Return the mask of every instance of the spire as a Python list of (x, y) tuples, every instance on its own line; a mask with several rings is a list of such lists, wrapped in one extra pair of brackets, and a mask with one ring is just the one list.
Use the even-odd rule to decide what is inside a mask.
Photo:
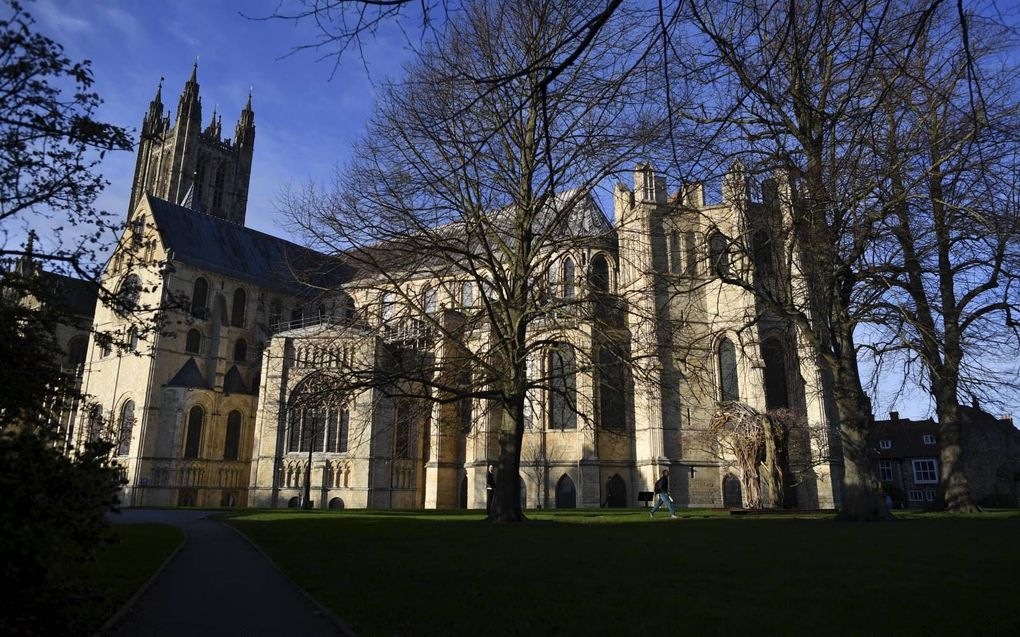
[(246, 104), (240, 115), (235, 128), (235, 142), (239, 144), (245, 144), (249, 145), (253, 144), (254, 134), (254, 113), (252, 109), (252, 89), (250, 86)]
[(206, 135), (219, 140), (220, 134), (220, 129), (218, 123), (219, 119), (217, 113), (218, 105), (214, 105), (214, 109), (212, 113), (210, 121), (205, 131), (204, 131)]
[(37, 235), (34, 229), (29, 231), (23, 255), (18, 260), (14, 268), (15, 272), (24, 277), (32, 276), (36, 269), (36, 264), (34, 258), (34, 244), (37, 238)]
[(201, 109), (199, 95), (199, 85), (197, 81), (197, 70), (198, 58), (196, 58), (190, 78), (186, 83), (179, 99), (177, 118), (178, 122), (187, 118), (194, 118), (196, 130), (200, 125)]
[(161, 99), (161, 91), (164, 78), (161, 76), (156, 93), (143, 120), (143, 134), (147, 134), (153, 132), (157, 127), (163, 115), (163, 105)]

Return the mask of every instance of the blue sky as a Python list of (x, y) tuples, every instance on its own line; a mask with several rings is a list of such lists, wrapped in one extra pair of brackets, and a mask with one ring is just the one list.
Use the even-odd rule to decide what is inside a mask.
[[(311, 50), (288, 56), (294, 46), (315, 41), (316, 33), (309, 23), (252, 20), (240, 15), (269, 16), (282, 0), (65, 0), (38, 0), (25, 5), (37, 21), (38, 30), (64, 45), (71, 59), (91, 59), (96, 90), (105, 100), (99, 117), (137, 132), (160, 78), (164, 76), (163, 105), (174, 113), (178, 96), (197, 56), (204, 125), (215, 107), (223, 116), (224, 135), (229, 136), (251, 86), (257, 133), (246, 225), (277, 236), (289, 237), (273, 202), (285, 184), (327, 180), (337, 165), (344, 165), (372, 110), (376, 85), (398, 74), (413, 54), (397, 24), (389, 22), (364, 43), (364, 58), (349, 54), (334, 75), (333, 60), (316, 61), (319, 56)], [(100, 168), (110, 185), (99, 200), (99, 207), (114, 213), (118, 220), (125, 216), (136, 155), (123, 151), (109, 155)], [(904, 416), (923, 417), (929, 413), (928, 396), (914, 390), (898, 396), (899, 378), (888, 378), (874, 398), (878, 415), (895, 408)], [(1020, 415), (1020, 398), (1014, 397), (1007, 408)], [(1004, 369), (1016, 367), (1006, 361)]]
[[(332, 78), (332, 61), (316, 62), (317, 54), (307, 51), (285, 58), (293, 46), (314, 41), (315, 33), (307, 23), (250, 20), (241, 15), (267, 16), (278, 6), (278, 0), (251, 0), (243, 3), (220, 0), (42, 0), (26, 3), (26, 9), (36, 19), (38, 30), (64, 45), (72, 60), (91, 59), (96, 90), (105, 101), (100, 117), (136, 132), (162, 75), (164, 107), (175, 113), (178, 97), (197, 57), (204, 126), (215, 105), (223, 116), (224, 135), (229, 137), (251, 86), (257, 130), (247, 226), (286, 237), (273, 203), (283, 184), (328, 178), (334, 166), (345, 163), (352, 143), (358, 138), (373, 106), (375, 84), (397, 74), (411, 53), (396, 25), (388, 25), (365, 43), (366, 66), (358, 56), (348, 56)], [(100, 168), (110, 185), (99, 200), (99, 207), (121, 216), (126, 214), (135, 154), (123, 152), (109, 155)]]

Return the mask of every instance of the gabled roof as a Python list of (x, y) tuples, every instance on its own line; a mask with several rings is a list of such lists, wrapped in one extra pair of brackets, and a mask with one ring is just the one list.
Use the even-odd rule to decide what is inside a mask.
[(150, 195), (146, 195), (146, 202), (165, 247), (170, 252), (172, 259), (198, 268), (249, 281), (263, 288), (274, 289), (293, 294), (308, 293), (309, 287), (336, 287), (350, 278), (351, 269), (338, 260), (290, 242), (219, 218), (182, 207)]
[(223, 391), (227, 394), (252, 394), (251, 388), (246, 386), (242, 377), (236, 365), (233, 365), (228, 371), (224, 378)]
[(205, 389), (209, 389), (210, 387), (198, 367), (193, 357), (191, 357), (166, 385), (170, 387), (200, 388)]

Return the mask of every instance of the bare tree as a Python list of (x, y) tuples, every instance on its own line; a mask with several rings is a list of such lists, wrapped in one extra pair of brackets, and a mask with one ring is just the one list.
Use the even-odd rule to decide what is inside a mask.
[[(527, 2), (471, 6), (407, 73), (407, 81), (387, 88), (353, 163), (331, 192), (292, 192), (284, 200), (291, 217), (321, 249), (338, 253), (359, 270), (352, 296), (370, 304), (358, 329), (375, 326), (393, 346), (391, 357), (374, 370), (352, 370), (353, 383), (386, 384), (394, 393), (447, 404), (469, 399), (486, 402), (498, 443), (496, 493), (489, 518), (498, 521), (521, 520), (518, 477), (528, 400), (537, 391), (553, 394), (550, 417), (574, 424), (593, 410), (579, 403), (573, 382), (579, 370), (597, 368), (599, 345), (620, 333), (624, 314), (609, 293), (615, 233), (590, 193), (601, 181), (629, 162), (660, 132), (657, 107), (634, 106), (652, 91), (643, 80), (643, 61), (622, 22), (608, 26), (551, 82), (545, 69), (573, 53), (562, 44), (592, 19), (593, 11)], [(421, 339), (435, 348), (406, 347)]]
[(890, 242), (876, 254), (889, 261), (880, 282), (889, 288), (876, 320), (889, 331), (877, 344), (882, 351), (897, 353), (909, 364), (918, 362), (933, 399), (938, 417), (941, 470), (939, 505), (952, 511), (975, 511), (964, 470), (961, 436), (960, 394), (963, 390), (975, 394), (997, 384), (995, 365), (982, 365), (982, 359), (1018, 349), (1016, 314), (1020, 303), (1016, 290), (1017, 235), (1020, 225), (1015, 199), (1017, 146), (1016, 65), (1002, 69), (995, 57), (1007, 42), (1003, 30), (986, 23), (973, 32), (980, 44), (967, 48), (956, 33), (956, 8), (943, 7), (934, 14), (902, 61), (902, 73), (881, 78), (890, 99), (884, 109), (886, 125), (874, 149), (887, 163), (881, 201), (892, 211), (888, 219)]

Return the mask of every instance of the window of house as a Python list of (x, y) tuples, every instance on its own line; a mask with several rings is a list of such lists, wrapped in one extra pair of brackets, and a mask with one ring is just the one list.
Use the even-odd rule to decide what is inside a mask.
[(934, 435), (930, 434), (924, 434), (923, 437), (923, 444), (928, 445), (932, 445), (936, 444), (936, 439)]
[(185, 442), (184, 455), (184, 459), (197, 459), (199, 455), (202, 431), (204, 419), (204, 410), (199, 406), (193, 406), (189, 413)]
[(236, 289), (233, 297), (231, 317), (231, 325), (235, 327), (244, 327), (245, 323), (246, 306), (247, 300), (245, 289), (239, 288)]
[(908, 490), (908, 499), (913, 502), (920, 502), (923, 500), (923, 496), (922, 491), (918, 490)]
[(135, 402), (129, 399), (123, 406), (121, 414), (117, 445), (117, 456), (125, 456), (129, 454), (132, 435), (135, 422)]
[(912, 461), (912, 464), (915, 484), (938, 483), (938, 471), (935, 459), (919, 459)]
[(891, 482), (893, 479), (893, 473), (892, 462), (889, 460), (882, 460), (879, 462), (880, 480), (884, 482)]
[(720, 341), (718, 347), (719, 380), (720, 400), (724, 402), (737, 401), (740, 399), (739, 392), (739, 384), (735, 346), (729, 339), (724, 337)]
[(193, 316), (200, 318), (205, 318), (207, 314), (208, 292), (208, 281), (202, 277), (198, 277), (194, 283), (190, 311)]
[(892, 448), (892, 441), (888, 439), (883, 439), (879, 441), (879, 448), (883, 450), (888, 450)]
[(242, 421), (242, 415), (240, 411), (234, 410), (229, 413), (227, 420), (227, 425), (224, 446), (223, 458), (226, 460), (237, 460), (239, 457), (239, 450)]
[(473, 287), (471, 282), (462, 282), (460, 290), (460, 305), (465, 308), (473, 306)]
[(928, 502), (934, 502), (936, 493), (934, 489), (925, 489), (925, 500)]
[(576, 429), (577, 425), (576, 392), (576, 366), (573, 348), (569, 344), (559, 343), (550, 350), (549, 357), (550, 394), (549, 400), (550, 410), (550, 429)]
[(185, 346), (185, 353), (199, 354), (201, 350), (201, 344), (202, 336), (198, 329), (190, 329), (186, 335)]

